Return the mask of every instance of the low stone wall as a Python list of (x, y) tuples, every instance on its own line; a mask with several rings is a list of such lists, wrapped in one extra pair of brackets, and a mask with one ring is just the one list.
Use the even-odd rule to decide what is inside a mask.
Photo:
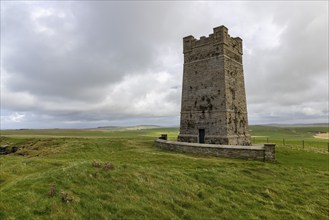
[(217, 156), (220, 157), (235, 158), (251, 160), (255, 160), (267, 162), (271, 162), (275, 161), (275, 144), (270, 144), (247, 146), (224, 145), (206, 144), (192, 143), (180, 142), (168, 141), (164, 139), (155, 139), (155, 145), (161, 149), (169, 150), (178, 152), (200, 154)]

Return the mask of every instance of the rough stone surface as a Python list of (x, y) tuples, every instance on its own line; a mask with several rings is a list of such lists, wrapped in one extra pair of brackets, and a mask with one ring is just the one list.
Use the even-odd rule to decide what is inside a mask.
[(14, 146), (4, 145), (5, 146), (0, 146), (0, 155), (4, 155), (12, 153), (14, 153), (19, 150), (19, 147), (18, 146)]
[[(188, 36), (183, 39), (184, 61), (184, 68), (181, 110), (180, 133), (177, 141), (186, 142), (202, 143), (201, 138), (205, 143), (214, 144), (239, 145), (251, 145), (250, 136), (248, 130), (248, 122), (244, 81), (242, 58), (242, 39), (238, 37), (233, 38), (228, 35), (228, 29), (224, 26), (214, 28), (214, 33), (209, 35), (209, 37), (201, 37), (198, 41), (192, 36)], [(200, 132), (203, 132), (202, 137), (200, 137)]]
[(157, 139), (154, 144), (161, 149), (168, 150), (185, 153), (201, 154), (221, 157), (234, 158), (263, 161), (266, 162), (275, 162), (275, 144), (265, 144), (264, 146), (260, 145), (251, 146), (227, 145), (205, 144), (194, 143), (178, 142), (169, 141), (161, 139)]
[(274, 161), (276, 160), (275, 153), (275, 144), (270, 143), (266, 143), (265, 145), (264, 143), (264, 160), (267, 161)]
[(9, 146), (7, 145), (3, 145), (5, 146), (1, 146), (0, 149), (0, 155), (3, 155), (8, 154), (7, 149)]

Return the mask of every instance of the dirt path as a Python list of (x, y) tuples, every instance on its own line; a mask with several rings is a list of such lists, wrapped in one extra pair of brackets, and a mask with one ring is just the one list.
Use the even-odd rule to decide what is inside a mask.
[(329, 133), (320, 133), (322, 134), (318, 134), (314, 135), (315, 138), (324, 139), (329, 139)]

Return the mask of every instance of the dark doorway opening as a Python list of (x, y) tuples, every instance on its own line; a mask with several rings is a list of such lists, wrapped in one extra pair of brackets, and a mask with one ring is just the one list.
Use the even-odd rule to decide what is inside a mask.
[(199, 143), (205, 143), (205, 129), (199, 129)]

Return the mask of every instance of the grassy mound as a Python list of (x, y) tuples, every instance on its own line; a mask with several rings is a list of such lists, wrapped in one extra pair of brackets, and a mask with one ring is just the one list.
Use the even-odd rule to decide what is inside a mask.
[[(256, 136), (254, 141), (258, 143), (268, 141), (277, 143), (277, 163), (268, 163), (183, 154), (159, 150), (153, 146), (153, 140), (162, 133), (168, 133), (171, 139), (177, 138), (177, 128), (166, 129), (162, 128), (117, 131), (109, 129), (91, 130), (37, 130), (1, 131), (1, 145), (19, 146), (19, 150), (12, 154), (0, 156), (0, 219), (209, 219), (328, 219), (329, 207), (328, 201), (329, 195), (328, 146), (325, 140), (315, 139), (312, 132), (321, 128), (284, 128), (251, 126), (252, 135)], [(300, 145), (304, 139), (304, 146)]]

